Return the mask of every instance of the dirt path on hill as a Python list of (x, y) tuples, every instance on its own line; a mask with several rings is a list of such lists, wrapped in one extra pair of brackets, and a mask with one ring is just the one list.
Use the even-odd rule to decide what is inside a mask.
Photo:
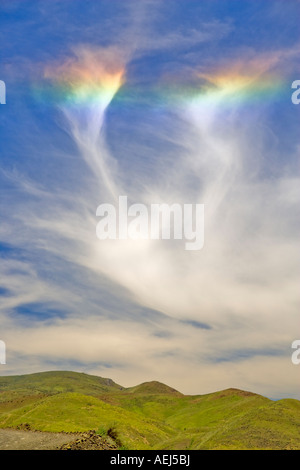
[(78, 435), (74, 434), (40, 432), (8, 429), (0, 429), (0, 450), (53, 450), (59, 448), (64, 444), (72, 442), (78, 438)]
[(0, 429), (0, 450), (112, 450), (117, 448), (114, 442), (110, 442), (97, 435), (92, 431), (80, 434), (52, 433), (26, 430)]

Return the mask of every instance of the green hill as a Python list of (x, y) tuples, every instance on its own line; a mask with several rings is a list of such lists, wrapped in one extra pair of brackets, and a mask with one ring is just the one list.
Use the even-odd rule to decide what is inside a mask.
[(275, 402), (257, 394), (236, 389), (229, 389), (205, 395), (187, 396), (160, 382), (148, 382), (129, 388), (125, 388), (108, 379), (80, 373), (59, 371), (16, 376), (0, 377), (0, 428), (29, 428), (37, 430), (56, 432), (71, 432), (95, 430), (103, 435), (108, 433), (116, 438), (119, 445), (131, 449), (300, 449), (300, 400), (285, 399)]
[(108, 378), (103, 378), (82, 373), (66, 371), (51, 371), (46, 372), (15, 376), (0, 377), (0, 391), (11, 390), (27, 393), (47, 393), (76, 392), (93, 395), (114, 390), (119, 390), (123, 388)]
[(176, 390), (162, 383), (156, 381), (152, 381), (150, 382), (146, 382), (141, 384), (134, 387), (127, 388), (126, 391), (128, 392), (142, 394), (157, 394), (155, 395), (164, 394), (169, 394), (178, 396), (182, 396), (182, 394)]

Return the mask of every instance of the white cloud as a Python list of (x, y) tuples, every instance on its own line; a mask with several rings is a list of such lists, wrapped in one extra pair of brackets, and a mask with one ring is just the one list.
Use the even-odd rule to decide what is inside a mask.
[[(9, 356), (17, 358), (24, 355), (42, 367), (50, 360), (58, 364), (72, 359), (84, 363), (110, 363), (114, 365), (112, 379), (126, 386), (145, 380), (156, 379), (168, 383), (186, 393), (202, 393), (232, 386), (250, 389), (267, 395), (296, 393), (297, 379), (287, 356), (257, 357), (257, 351), (287, 351), (297, 329), (299, 298), (299, 263), (298, 222), (294, 217), (299, 198), (299, 178), (283, 163), (284, 172), (271, 179), (262, 176), (260, 162), (272, 158), (263, 136), (268, 117), (262, 112), (255, 121), (242, 114), (238, 105), (229, 113), (223, 110), (225, 96), (221, 93), (214, 102), (202, 107), (200, 101), (184, 100), (167, 115), (167, 131), (159, 127), (161, 121), (138, 125), (140, 134), (150, 126), (166, 145), (172, 144), (172, 159), (153, 143), (138, 148), (144, 159), (155, 151), (158, 156), (149, 165), (158, 177), (151, 180), (137, 163), (134, 176), (122, 172), (122, 167), (111, 153), (106, 137), (105, 118), (108, 106), (121, 83), (113, 80), (109, 99), (99, 107), (89, 106), (83, 113), (75, 107), (63, 108), (69, 135), (78, 146), (78, 152), (88, 169), (76, 175), (79, 186), (71, 188), (67, 181), (61, 193), (17, 175), (26, 199), (7, 201), (7, 228), (2, 230), (4, 241), (27, 251), (28, 260), (7, 261), (2, 265), (4, 284), (15, 295), (6, 298), (2, 312), (8, 352), (8, 368), (20, 372), (18, 364), (9, 365)], [(165, 241), (99, 241), (96, 237), (96, 208), (102, 202), (111, 202), (124, 193), (134, 202), (205, 203), (205, 247), (199, 252), (186, 252), (180, 244)], [(27, 328), (20, 324), (20, 318), (8, 315), (11, 310), (25, 303), (44, 302), (53, 300), (69, 313), (66, 318), (56, 318), (28, 323)], [(99, 76), (93, 74), (104, 51), (82, 48), (70, 67), (83, 67), (92, 87)], [(126, 322), (121, 307), (123, 301), (162, 312), (154, 329), (151, 317), (139, 321), (126, 312)], [(98, 73), (115, 77), (111, 63), (125, 67), (115, 50), (106, 52)], [(246, 348), (250, 358), (220, 362), (220, 358)], [(103, 294), (103, 278), (120, 303), (112, 305)], [(210, 324), (210, 330), (196, 328), (182, 323), (181, 319)], [(165, 48), (179, 38), (165, 37)], [(52, 157), (59, 164), (64, 155), (61, 151)], [(73, 286), (67, 280), (74, 276), (73, 269), (79, 274)], [(93, 300), (83, 287), (93, 285)], [(170, 335), (155, 335), (157, 327), (167, 331)], [(49, 263), (48, 269), (37, 270), (43, 260)], [(126, 141), (126, 136), (120, 135), (119, 145)], [(56, 279), (57, 262), (62, 271)], [(282, 377), (287, 377), (286, 386), (282, 386)], [(97, 298), (97, 281), (101, 290)], [(101, 314), (97, 316), (97, 299)], [(93, 366), (91, 372), (102, 372)], [(134, 140), (135, 129), (130, 134)], [(30, 364), (22, 365), (30, 370)]]

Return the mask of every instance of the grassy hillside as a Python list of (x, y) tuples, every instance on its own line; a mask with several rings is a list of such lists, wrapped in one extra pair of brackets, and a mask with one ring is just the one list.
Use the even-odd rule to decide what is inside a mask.
[(124, 388), (108, 379), (72, 372), (45, 372), (22, 376), (0, 377), (0, 427), (23, 427), (28, 424), (32, 429), (56, 432), (64, 431), (68, 432), (83, 431), (93, 429), (102, 434), (113, 432), (119, 443), (129, 449), (300, 449), (300, 402), (296, 400), (282, 400), (275, 402), (256, 394), (235, 389), (230, 389), (205, 395), (187, 396), (159, 382), (150, 382), (128, 388)]
[(0, 377), (0, 391), (11, 390), (27, 394), (36, 393), (47, 393), (76, 392), (91, 395), (96, 395), (103, 392), (107, 392), (113, 390), (119, 390), (123, 388), (110, 379), (86, 374), (67, 371), (50, 371), (48, 372), (36, 373), (27, 375)]

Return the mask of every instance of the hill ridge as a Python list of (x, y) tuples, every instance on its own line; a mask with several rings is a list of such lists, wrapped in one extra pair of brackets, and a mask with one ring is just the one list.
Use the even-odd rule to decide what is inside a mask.
[(122, 445), (131, 450), (140, 449), (172, 450), (197, 449), (300, 449), (300, 400), (284, 399), (275, 402), (258, 394), (233, 387), (202, 395), (185, 395), (171, 387), (155, 380), (142, 383), (133, 387), (122, 387), (110, 379), (79, 372), (67, 371), (46, 371), (38, 373), (0, 377), (0, 428), (28, 429), (52, 432), (84, 432), (93, 430), (102, 436), (114, 434)]

